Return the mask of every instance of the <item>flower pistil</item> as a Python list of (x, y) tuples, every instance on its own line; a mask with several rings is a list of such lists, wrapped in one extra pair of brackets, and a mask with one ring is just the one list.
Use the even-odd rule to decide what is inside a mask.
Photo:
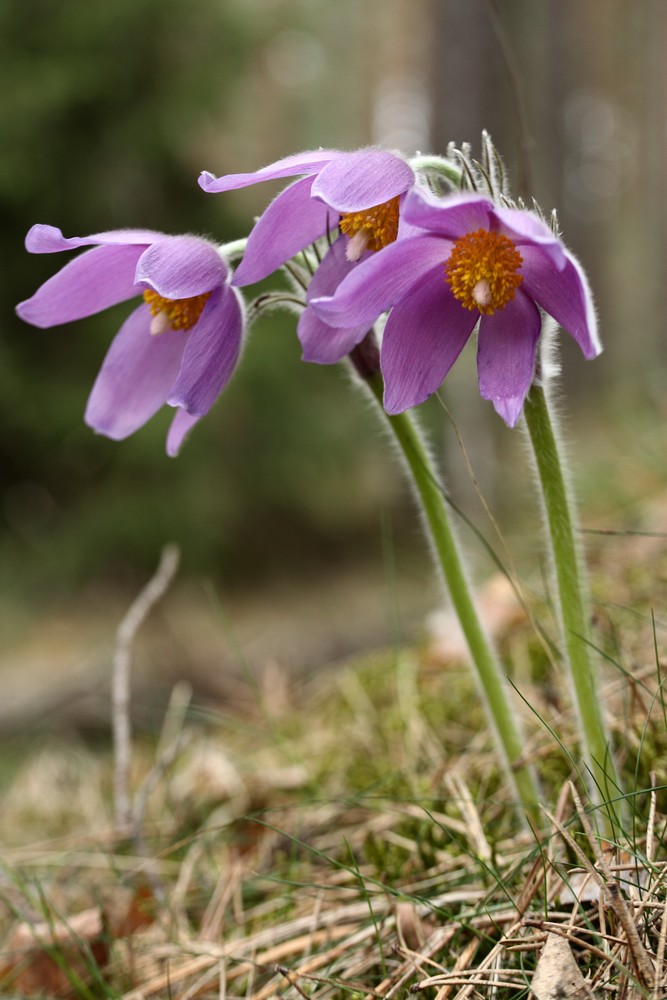
[(187, 298), (171, 300), (160, 295), (152, 289), (145, 289), (142, 296), (150, 309), (153, 319), (150, 326), (150, 333), (154, 335), (162, 334), (169, 329), (187, 331), (193, 328), (198, 321), (212, 292), (208, 292)]
[(491, 315), (512, 300), (524, 277), (519, 272), (523, 259), (512, 240), (503, 234), (480, 228), (456, 240), (449, 258), (445, 263), (446, 280), (456, 299), (468, 310), (476, 310), (485, 315)]
[(342, 213), (340, 221), (340, 231), (350, 237), (346, 250), (347, 260), (354, 262), (358, 261), (366, 250), (377, 252), (397, 239), (399, 220), (399, 205), (400, 197), (396, 196), (388, 201), (359, 212)]

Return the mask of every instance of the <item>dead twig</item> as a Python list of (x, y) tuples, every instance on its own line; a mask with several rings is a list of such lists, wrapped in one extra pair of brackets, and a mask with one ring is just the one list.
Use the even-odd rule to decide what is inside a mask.
[(625, 933), (633, 964), (636, 971), (646, 986), (653, 988), (655, 984), (655, 970), (649, 956), (640, 939), (636, 924), (622, 895), (618, 881), (614, 877), (594, 835), (578, 794), (575, 787), (571, 784), (571, 794), (586, 836), (596, 857), (596, 864), (604, 878), (604, 888), (607, 899)]
[(114, 793), (115, 821), (118, 828), (129, 828), (132, 818), (132, 810), (129, 791), (129, 774), (131, 759), (131, 730), (129, 706), (130, 698), (130, 672), (135, 636), (154, 605), (162, 598), (172, 581), (178, 567), (180, 555), (178, 548), (172, 544), (168, 544), (164, 548), (155, 574), (134, 600), (118, 627), (112, 666), (112, 719), (114, 754)]

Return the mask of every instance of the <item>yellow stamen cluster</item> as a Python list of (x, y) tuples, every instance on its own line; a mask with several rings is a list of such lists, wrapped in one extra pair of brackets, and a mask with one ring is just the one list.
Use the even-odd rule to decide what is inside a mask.
[(199, 295), (183, 299), (171, 300), (160, 295), (152, 289), (146, 289), (143, 293), (143, 297), (150, 309), (151, 314), (155, 318), (151, 326), (151, 333), (162, 333), (168, 329), (189, 331), (198, 321), (212, 292), (207, 292)]
[(380, 250), (397, 239), (399, 220), (399, 195), (388, 201), (359, 212), (341, 214), (340, 225), (341, 232), (351, 237), (350, 244), (354, 246), (353, 255), (347, 254), (350, 259), (357, 260), (365, 249), (375, 252)]
[(446, 280), (456, 298), (465, 308), (489, 315), (502, 308), (513, 298), (524, 277), (518, 272), (523, 259), (512, 240), (503, 234), (479, 229), (462, 237), (455, 242), (450, 256), (445, 263)]

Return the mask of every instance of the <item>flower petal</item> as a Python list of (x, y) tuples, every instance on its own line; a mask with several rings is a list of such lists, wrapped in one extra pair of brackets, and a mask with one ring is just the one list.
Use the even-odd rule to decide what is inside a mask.
[(254, 172), (249, 173), (229, 174), (218, 177), (207, 171), (203, 171), (199, 178), (199, 184), (208, 194), (241, 188), (265, 181), (303, 174), (314, 174), (325, 164), (340, 154), (335, 150), (320, 149), (291, 155), (275, 162)]
[[(323, 364), (336, 363), (351, 351), (363, 338), (369, 328), (368, 324), (356, 325), (350, 328), (334, 328), (325, 323), (309, 304), (298, 321), (297, 333), (303, 349), (302, 359), (307, 362)], [(308, 288), (307, 301), (320, 296), (331, 295), (346, 275), (357, 265), (346, 258), (346, 239), (338, 237), (318, 268)]]
[(238, 294), (227, 286), (213, 292), (205, 307), (199, 320), (190, 333), (183, 355), (181, 368), (174, 385), (169, 391), (167, 401), (169, 405), (182, 407), (195, 416), (207, 413), (229, 380), (239, 358), (243, 324), (243, 316)]
[(565, 262), (563, 269), (558, 269), (549, 257), (538, 247), (521, 247), (521, 252), (524, 259), (522, 270), (524, 277), (522, 288), (529, 295), (575, 339), (587, 360), (596, 357), (602, 350), (598, 332), (596, 314), (588, 281), (580, 265), (568, 250), (564, 250)]
[(516, 245), (522, 249), (526, 245), (540, 246), (551, 258), (558, 269), (562, 269), (565, 263), (565, 252), (561, 241), (547, 224), (535, 214), (525, 210), (496, 207), (494, 211), (501, 224), (501, 231), (510, 237)]
[(167, 454), (171, 457), (176, 457), (180, 450), (185, 437), (196, 423), (202, 418), (202, 415), (193, 415), (181, 408), (178, 408), (170, 426), (167, 437), (166, 448)]
[(398, 413), (421, 403), (436, 391), (460, 353), (479, 318), (479, 313), (461, 307), (451, 292), (440, 269), (431, 270), (391, 312), (385, 327), (381, 351), (381, 367), (385, 381), (384, 409), (391, 414)]
[(50, 327), (87, 317), (138, 294), (134, 279), (137, 261), (144, 250), (144, 245), (111, 245), (99, 246), (87, 251), (70, 261), (58, 272), (44, 283), (31, 298), (19, 304), (16, 309), (19, 316), (25, 321), (42, 328)]
[[(318, 314), (326, 323), (337, 327), (370, 326), (383, 313), (402, 299), (426, 272), (447, 260), (451, 250), (451, 245), (440, 237), (423, 235), (418, 237), (396, 241), (357, 265), (342, 282), (333, 296), (314, 299), (312, 304)], [(444, 284), (444, 269), (441, 273)]]
[(169, 331), (157, 336), (150, 335), (151, 314), (147, 305), (142, 304), (127, 319), (112, 342), (89, 397), (85, 415), (85, 422), (97, 431), (115, 440), (126, 438), (148, 421), (165, 402), (168, 393), (179, 371), (187, 336), (183, 331)]
[(490, 200), (477, 194), (461, 194), (442, 197), (420, 188), (415, 188), (407, 193), (402, 211), (402, 215), (406, 222), (435, 234), (454, 240), (480, 228), (491, 229), (493, 220), (494, 206)]
[(26, 249), (33, 253), (51, 253), (93, 245), (120, 244), (133, 244), (142, 243), (147, 245), (164, 235), (156, 231), (131, 229), (110, 231), (83, 237), (64, 238), (61, 229), (48, 225), (36, 224), (29, 231), (25, 240)]
[(535, 352), (541, 329), (541, 319), (539, 311), (532, 300), (519, 290), (506, 306), (492, 314), (482, 316), (478, 338), (477, 361), (480, 393), (483, 398), (492, 401), (496, 410), (511, 428), (515, 425), (521, 412), (525, 398), (533, 381), (535, 362)]
[(381, 204), (407, 191), (415, 182), (415, 175), (411, 167), (401, 158), (392, 153), (379, 149), (365, 149), (352, 152), (341, 152), (320, 170), (313, 183), (312, 194), (340, 212), (356, 212)]
[(292, 184), (275, 198), (261, 216), (250, 233), (243, 259), (234, 275), (233, 284), (240, 287), (257, 282), (268, 276), (297, 253), (325, 234), (329, 228), (334, 229), (338, 226), (338, 217), (319, 201), (311, 198), (312, 177), (306, 177)]
[(213, 244), (206, 240), (193, 236), (164, 236), (147, 248), (138, 260), (135, 281), (148, 283), (160, 296), (174, 300), (192, 297), (208, 292), (224, 283), (227, 275), (227, 266)]

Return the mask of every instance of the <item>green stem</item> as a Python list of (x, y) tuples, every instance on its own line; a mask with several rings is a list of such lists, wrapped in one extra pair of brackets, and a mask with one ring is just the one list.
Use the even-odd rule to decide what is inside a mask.
[(621, 790), (608, 737), (604, 725), (597, 686), (596, 665), (592, 662), (589, 629), (590, 618), (587, 589), (576, 542), (575, 515), (544, 388), (534, 383), (525, 402), (524, 413), (537, 467), (549, 532), (558, 593), (561, 626), (570, 672), (580, 731), (581, 748), (585, 767), (590, 776), (587, 783), (594, 802), (606, 804), (613, 819), (612, 802), (619, 799)]
[(438, 174), (458, 187), (460, 185), (463, 173), (460, 167), (443, 157), (432, 155), (420, 155), (410, 159), (410, 164), (413, 170), (422, 172)]
[(411, 413), (387, 415), (382, 406), (383, 382), (380, 373), (366, 374), (366, 382), (379, 405), (406, 462), (422, 507), (437, 560), (467, 643), (510, 781), (521, 807), (521, 819), (539, 820), (538, 804), (540, 799), (537, 782), (531, 769), (523, 759), (525, 742), (509, 700), (509, 686), (478, 616), (458, 546), (449, 518), (445, 495), (415, 419)]
[(244, 237), (219, 246), (219, 252), (225, 261), (235, 260), (235, 259), (243, 256), (248, 242), (248, 238)]

